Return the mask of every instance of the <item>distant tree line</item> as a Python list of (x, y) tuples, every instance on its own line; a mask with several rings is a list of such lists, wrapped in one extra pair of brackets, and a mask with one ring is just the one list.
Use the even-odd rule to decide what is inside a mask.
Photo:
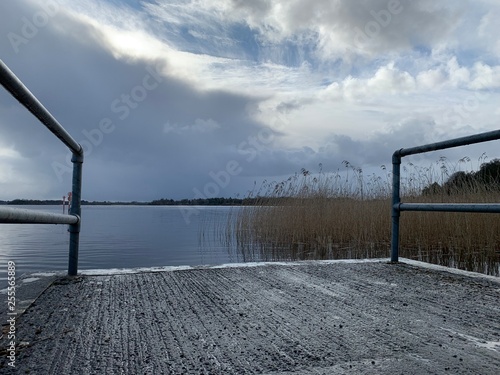
[[(180, 200), (166, 199), (160, 199), (149, 202), (142, 202), (134, 201), (130, 202), (102, 201), (92, 201), (82, 200), (82, 205), (98, 205), (102, 206), (119, 205), (134, 205), (138, 206), (140, 205), (144, 206), (148, 205), (159, 206), (172, 206), (187, 205), (192, 206), (196, 205), (209, 206), (220, 206), (243, 205), (251, 205), (255, 203), (257, 199), (249, 198), (240, 199), (236, 198), (208, 198), (206, 199), (184, 199)], [(62, 200), (42, 200), (20, 199), (16, 199), (9, 201), (0, 200), (0, 205), (62, 205)]]
[(474, 172), (468, 172), (458, 171), (451, 175), (445, 183), (441, 185), (435, 182), (429, 185), (423, 189), (422, 194), (427, 195), (445, 194), (450, 195), (467, 192), (490, 191), (500, 191), (500, 159), (495, 159), (487, 163), (483, 163), (478, 171)]
[(149, 203), (149, 205), (172, 205), (170, 206), (176, 205), (193, 206), (197, 205), (208, 206), (222, 206), (245, 205), (250, 205), (255, 203), (255, 199), (249, 198), (240, 199), (238, 198), (220, 198), (208, 198), (204, 199), (200, 198), (196, 199), (185, 199), (179, 200), (167, 199), (163, 199), (155, 200)]
[(17, 205), (60, 205), (62, 204), (62, 200), (37, 200), (19, 199), (15, 199), (11, 201), (0, 201), (0, 204)]

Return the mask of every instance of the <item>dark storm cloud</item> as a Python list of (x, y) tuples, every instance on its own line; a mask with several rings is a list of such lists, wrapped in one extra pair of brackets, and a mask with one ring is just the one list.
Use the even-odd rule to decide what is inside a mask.
[[(201, 91), (186, 82), (168, 76), (168, 66), (161, 62), (140, 60), (129, 62), (114, 58), (98, 41), (103, 38), (95, 28), (78, 23), (59, 13), (16, 53), (5, 42), (1, 48), (2, 58), (86, 150), (84, 185), (85, 196), (90, 199), (152, 199), (163, 196), (180, 198), (193, 196), (193, 189), (210, 181), (210, 172), (224, 170), (229, 160), (245, 161), (245, 152), (253, 148), (247, 141), (257, 137), (263, 126), (248, 118), (247, 109), (257, 99), (220, 90)], [(68, 187), (70, 175), (67, 151), (20, 106), (3, 91), (0, 95), (0, 107), (2, 111), (0, 134), (3, 142), (14, 147), (21, 157), (31, 160), (30, 170), (52, 175), (54, 182), (49, 190), (56, 197)], [(9, 12), (18, 16), (10, 18), (19, 21), (19, 16), (29, 18), (34, 9), (20, 5), (9, 5)], [(1, 23), (0, 36), (19, 28), (19, 22)], [(62, 179), (63, 187), (57, 182)], [(68, 32), (60, 33), (61, 28)]]

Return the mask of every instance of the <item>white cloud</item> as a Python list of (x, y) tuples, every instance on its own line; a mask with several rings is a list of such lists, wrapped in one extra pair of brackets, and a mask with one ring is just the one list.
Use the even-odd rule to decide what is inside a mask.
[(5, 159), (17, 159), (21, 158), (21, 155), (15, 149), (11, 148), (4, 148), (0, 147), (0, 160)]
[(444, 41), (458, 27), (460, 14), (464, 11), (465, 7), (450, 1), (441, 1), (438, 6), (431, 0), (415, 2), (404, 0), (380, 0), (370, 1), (358, 0), (348, 1), (312, 0), (307, 2), (295, 0), (287, 1), (257, 1), (247, 2), (236, 0), (224, 0), (216, 3), (209, 1), (188, 2), (187, 7), (192, 7), (194, 3), (200, 8), (214, 10), (219, 20), (223, 18), (236, 23), (245, 23), (251, 28), (257, 31), (260, 38), (267, 43), (280, 43), (289, 39), (298, 44), (312, 44), (317, 46), (317, 56), (323, 59), (348, 59), (355, 55), (372, 56), (391, 51), (410, 50), (414, 41), (424, 45)]
[(446, 73), (442, 67), (431, 69), (426, 71), (420, 72), (417, 76), (417, 81), (419, 86), (423, 89), (431, 90), (438, 89), (444, 85), (447, 81)]
[(394, 67), (394, 63), (391, 63), (386, 66), (382, 67), (375, 73), (374, 77), (367, 81), (368, 90), (373, 90), (375, 94), (381, 94), (385, 93), (390, 94), (400, 94), (415, 91), (415, 80), (408, 72), (402, 71)]
[(500, 88), (500, 65), (494, 66), (490, 66), (481, 62), (476, 62), (478, 63), (474, 64), (473, 71), (474, 78), (470, 85), (471, 89), (496, 89)]
[[(498, 2), (489, 0), (472, 1), (320, 0), (254, 0), (163, 0), (140, 2), (86, 0), (80, 1), (58, 0), (62, 7), (49, 23), (15, 53), (9, 44), (0, 45), (1, 55), (79, 138), (86, 139), (81, 131), (95, 129), (103, 118), (110, 117), (116, 129), (93, 149), (86, 162), (88, 186), (96, 194), (114, 194), (113, 176), (124, 186), (144, 184), (129, 193), (148, 191), (148, 199), (156, 198), (159, 191), (175, 189), (156, 172), (161, 167), (170, 173), (191, 174), (181, 185), (175, 187), (177, 197), (188, 197), (193, 187), (205, 184), (209, 171), (224, 167), (227, 161), (256, 154), (255, 161), (245, 166), (243, 174), (251, 181), (265, 175), (293, 173), (302, 161), (311, 164), (332, 160), (341, 161), (344, 154), (360, 155), (358, 160), (368, 163), (390, 157), (393, 145), (438, 140), (454, 135), (497, 128), (500, 73)], [(1, 134), (13, 138), (14, 148), (0, 148), (3, 184), (30, 186), (32, 169), (17, 168), (17, 155), (37, 164), (64, 159), (62, 152), (52, 151), (48, 138), (26, 137), (27, 127), (4, 128)], [(140, 85), (148, 67), (157, 65), (163, 81), (139, 103), (134, 103), (126, 120), (117, 119), (109, 105)], [(42, 0), (20, 0), (2, 5), (7, 10), (0, 14), (0, 35), (21, 30), (23, 17), (30, 17), (41, 8)], [(275, 133), (274, 143), (249, 150), (244, 156), (237, 154), (238, 145), (255, 137), (261, 128), (272, 128)], [(18, 121), (20, 113), (7, 106), (0, 108), (2, 117)], [(53, 183), (45, 183), (44, 191), (56, 191)]]
[(462, 87), (463, 85), (467, 85), (470, 81), (470, 72), (467, 68), (459, 66), (456, 56), (455, 56), (448, 61), (447, 66), (449, 74), (449, 78), (450, 82), (453, 87)]
[(408, 72), (400, 69), (396, 67), (394, 62), (391, 62), (386, 65), (379, 68), (375, 71), (371, 77), (358, 78), (350, 76), (339, 82), (333, 82), (319, 95), (324, 99), (338, 100), (343, 99), (354, 101), (372, 102), (380, 99), (381, 96), (405, 95), (415, 92), (417, 89), (416, 79)]
[(33, 196), (36, 194), (43, 196), (49, 192), (51, 187), (48, 177), (36, 169), (36, 162), (22, 156), (15, 148), (9, 147), (0, 147), (0, 183), (1, 195), (0, 199), (15, 199), (26, 195)]
[(500, 16), (500, 11), (498, 8), (498, 3), (492, 1), (491, 5), (491, 10), (481, 18), (479, 25), (477, 29), (477, 35), (481, 44), (487, 47), (496, 58), (500, 58), (500, 41), (498, 38), (500, 31), (500, 24), (498, 23), (498, 19)]

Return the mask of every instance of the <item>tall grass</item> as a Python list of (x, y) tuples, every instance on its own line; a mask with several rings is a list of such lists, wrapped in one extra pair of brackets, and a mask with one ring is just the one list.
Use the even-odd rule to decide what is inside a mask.
[[(312, 174), (305, 169), (284, 181), (263, 184), (257, 192), (249, 194), (257, 200), (255, 205), (242, 207), (235, 212), (227, 227), (228, 238), (235, 238), (239, 253), (247, 261), (258, 260), (263, 261), (389, 257), (391, 226), (391, 174), (382, 166), (382, 176), (376, 175), (365, 177), (362, 170), (344, 161), (343, 168), (333, 173), (325, 173), (320, 169), (319, 173)], [(401, 218), (400, 241), (400, 255), (404, 257), (498, 276), (500, 261), (500, 215), (489, 214), (419, 212), (403, 212)], [(470, 158), (461, 159), (458, 164), (452, 165), (444, 157), (425, 169), (409, 163), (402, 167), (402, 200), (406, 202), (418, 202), (491, 203), (500, 202), (499, 190), (476, 184), (452, 193), (444, 192), (422, 196), (423, 189), (435, 182), (442, 184)]]

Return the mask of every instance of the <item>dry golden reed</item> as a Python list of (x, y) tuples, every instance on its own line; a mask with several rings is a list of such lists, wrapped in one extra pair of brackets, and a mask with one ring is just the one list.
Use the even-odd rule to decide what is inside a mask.
[[(227, 238), (235, 239), (240, 255), (247, 261), (257, 260), (264, 261), (321, 259), (351, 259), (389, 257), (391, 232), (391, 174), (385, 170), (385, 177), (373, 175), (365, 179), (362, 169), (353, 167), (345, 160), (344, 169), (327, 175), (321, 171), (313, 175), (305, 169), (285, 181), (262, 184), (260, 190), (250, 195), (253, 204), (235, 210), (227, 225)], [(400, 256), (404, 257), (498, 276), (500, 261), (500, 214), (447, 213), (431, 212), (402, 212), (400, 226)], [(402, 190), (402, 201), (409, 202), (500, 203), (500, 190), (472, 182), (465, 188), (452, 192), (443, 188), (422, 196), (422, 192), (437, 180), (445, 187), (445, 177), (450, 178), (456, 167), (450, 168), (446, 159), (440, 158), (438, 168), (419, 168), (410, 163), (403, 167)]]

